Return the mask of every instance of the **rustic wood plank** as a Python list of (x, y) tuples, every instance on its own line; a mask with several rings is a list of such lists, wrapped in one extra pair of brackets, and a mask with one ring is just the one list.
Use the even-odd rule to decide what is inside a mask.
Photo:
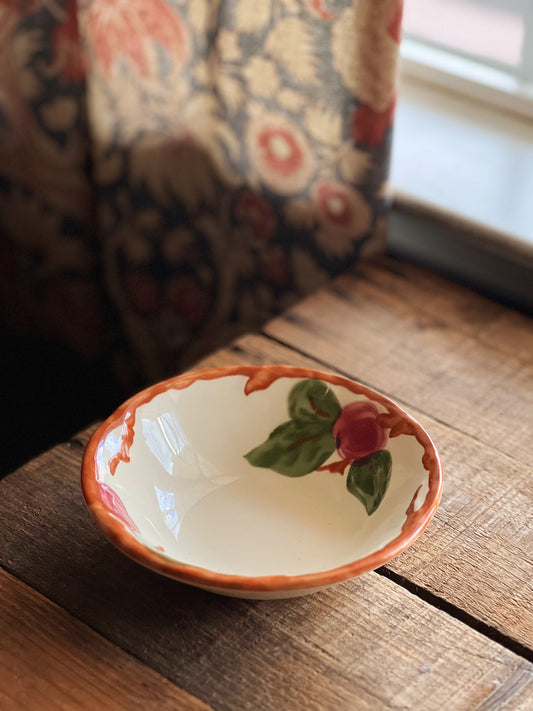
[[(429, 319), (437, 314), (450, 327), (475, 338), (482, 343), (503, 353), (517, 357), (519, 361), (531, 365), (533, 360), (533, 331), (531, 317), (489, 299), (464, 286), (440, 277), (430, 270), (419, 268), (409, 263), (385, 258), (372, 264), (368, 264), (369, 269), (364, 271), (364, 279), (380, 285), (381, 289), (400, 298), (411, 309), (425, 314)], [(360, 276), (356, 269), (354, 275), (356, 280)]]
[(526, 464), (533, 460), (531, 425), (533, 421), (533, 357), (530, 349), (533, 320), (526, 317), (516, 318), (514, 312), (416, 267), (391, 260), (362, 265), (355, 276), (348, 274), (337, 279), (332, 286), (311, 296), (265, 326), (265, 333), (404, 402)]
[[(529, 320), (421, 270), (386, 260), (381, 265), (364, 267), (358, 287), (350, 276), (340, 279), (322, 300), (334, 299), (336, 325), (329, 324), (340, 341), (323, 345), (329, 315), (309, 300), (289, 313), (296, 348), (316, 354), (328, 371), (338, 368), (392, 395), (428, 428), (443, 457), (446, 486), (440, 510), (422, 538), (387, 567), (391, 575), (403, 576), (405, 588), (373, 573), (302, 600), (255, 603), (219, 598), (162, 579), (132, 563), (112, 549), (92, 525), (82, 503), (78, 481), (81, 456), (88, 432), (32, 462), (0, 484), (0, 563), (125, 649), (216, 708), (368, 708), (525, 709), (533, 707), (531, 664), (408, 592), (415, 589), (423, 597), (437, 596), (443, 602), (496, 629), (509, 647), (532, 648), (532, 533), (529, 513), (533, 499), (529, 443), (513, 437), (509, 423), (518, 408), (528, 414), (530, 388)], [(317, 363), (268, 338), (250, 337), (202, 362), (201, 366), (245, 362)], [(386, 349), (382, 365), (370, 346), (380, 343), (399, 350), (422, 374), (392, 373), (394, 358)], [(459, 408), (468, 404), (457, 389), (478, 379), (483, 386), (478, 398), (470, 403), (471, 421)], [(492, 401), (483, 379), (491, 381), (495, 415), (500, 438), (487, 437), (485, 409)], [(416, 406), (417, 378), (427, 386), (429, 407)], [(338, 314), (360, 337), (356, 349), (352, 331), (344, 345)], [(444, 375), (458, 360), (464, 369), (452, 385)], [(426, 361), (429, 356), (442, 359), (440, 381)], [(444, 415), (435, 407), (437, 387), (445, 402)], [(467, 374), (467, 355), (473, 351), (475, 367)], [(414, 342), (409, 346), (402, 342), (402, 330)], [(362, 361), (367, 378), (358, 373)]]
[(95, 528), (83, 504), (78, 480), (82, 446), (57, 447), (0, 482), (0, 516), (2, 523), (0, 564), (108, 639), (216, 709), (362, 709), (423, 708), (428, 710), (467, 710), (490, 703), (496, 693), (525, 709), (533, 699), (533, 665), (381, 576), (371, 573), (304, 599), (257, 602), (218, 597), (171, 581), (143, 568), (116, 551)]
[[(381, 291), (392, 295), (404, 303), (408, 310), (413, 310), (417, 313), (425, 313), (429, 320), (437, 314), (446, 324), (466, 334), (482, 339), (484, 334), (506, 322), (510, 322), (512, 329), (520, 328), (524, 337), (529, 329), (530, 317), (477, 293), (469, 288), (438, 275), (433, 271), (418, 267), (411, 263), (385, 257), (356, 267), (351, 274), (356, 279), (361, 278), (379, 287)], [(487, 342), (492, 346), (501, 348), (504, 352), (515, 353), (518, 344), (489, 338)], [(420, 294), (424, 294), (424, 300), (420, 299)], [(331, 284), (335, 289), (335, 281)]]
[[(415, 584), (459, 608), (519, 643), (533, 650), (533, 559), (533, 526), (531, 516), (533, 500), (533, 467), (517, 461), (410, 407), (410, 412), (430, 433), (441, 455), (445, 477), (444, 493), (436, 516), (422, 537), (401, 555), (388, 564), (388, 568)], [(215, 365), (282, 363), (323, 368), (323, 365), (265, 337), (250, 335), (239, 340), (233, 348), (220, 351), (201, 361), (198, 367), (211, 367)]]
[(180, 689), (109, 642), (38, 593), (0, 569), (0, 631), (2, 642), (0, 646), (0, 707), (5, 711), (28, 711), (46, 709), (92, 711), (100, 709), (115, 711), (139, 708), (156, 711), (180, 708), (200, 711), (208, 709), (206, 705)]

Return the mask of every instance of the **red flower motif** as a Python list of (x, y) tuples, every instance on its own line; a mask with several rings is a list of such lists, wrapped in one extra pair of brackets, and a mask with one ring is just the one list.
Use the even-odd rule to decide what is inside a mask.
[(188, 39), (184, 25), (178, 13), (163, 0), (98, 0), (94, 0), (88, 11), (87, 24), (93, 46), (105, 73), (109, 75), (117, 55), (126, 56), (141, 76), (146, 77), (150, 74), (150, 64), (147, 52), (147, 40), (157, 43), (162, 46), (173, 59), (180, 64), (184, 62), (188, 53)]
[(304, 137), (288, 118), (279, 114), (266, 114), (251, 120), (247, 130), (247, 141), (250, 157), (264, 183), (272, 189), (283, 194), (299, 192), (307, 185), (312, 174), (314, 165), (310, 149)]
[(269, 282), (275, 286), (284, 286), (289, 282), (291, 275), (291, 269), (287, 258), (281, 247), (270, 250), (261, 257), (261, 270), (263, 275)]
[(327, 254), (338, 257), (343, 257), (351, 252), (354, 242), (364, 236), (368, 231), (371, 225), (372, 213), (369, 205), (358, 191), (338, 182), (331, 181), (316, 184), (312, 191), (312, 199), (318, 209), (317, 214), (321, 228), (315, 234), (315, 239), (319, 247)]
[(28, 15), (38, 9), (42, 6), (42, 0), (0, 0), (0, 5), (8, 8), (12, 12), (16, 13), (21, 18)]
[(78, 82), (83, 80), (86, 74), (86, 59), (81, 43), (77, 15), (77, 9), (76, 0), (68, 0), (65, 20), (54, 29), (51, 38), (51, 43), (54, 58), (47, 72), (58, 72), (64, 81)]
[(330, 234), (334, 233), (346, 235), (353, 237), (361, 236), (369, 228), (369, 221), (368, 206), (357, 191), (351, 189), (341, 183), (335, 182), (324, 182), (316, 184), (312, 192), (313, 200), (318, 205), (320, 222), (328, 229)]
[(303, 153), (297, 141), (289, 131), (283, 128), (270, 128), (266, 127), (258, 136), (258, 143), (262, 151), (263, 157), (273, 170), (283, 176), (288, 176), (297, 171), (301, 166), (304, 160)]
[(369, 402), (354, 402), (344, 407), (333, 428), (333, 435), (336, 441), (336, 446), (340, 456), (345, 460), (353, 462), (384, 448), (388, 438), (387, 431), (378, 424), (377, 419), (379, 412), (375, 405)]
[(345, 190), (335, 184), (323, 183), (317, 186), (314, 193), (317, 202), (322, 212), (323, 221), (338, 228), (349, 230), (352, 222), (353, 216), (352, 206)]
[(195, 278), (191, 276), (182, 276), (172, 281), (168, 288), (168, 294), (171, 305), (175, 313), (179, 315), (188, 326), (192, 328), (196, 328), (202, 324), (209, 312), (212, 305), (212, 300), (207, 290), (201, 286)]
[(392, 124), (396, 102), (396, 97), (394, 97), (387, 109), (382, 112), (376, 112), (368, 106), (361, 106), (355, 112), (352, 119), (353, 125), (353, 135), (356, 142), (372, 148), (382, 145), (384, 141), (387, 130)]
[(392, 18), (387, 28), (389, 34), (395, 42), (400, 43), (403, 11), (403, 4), (402, 0), (400, 0), (399, 5), (392, 17)]
[(109, 511), (111, 515), (134, 533), (140, 533), (139, 529), (128, 513), (123, 502), (117, 493), (110, 487), (102, 482), (99, 483), (100, 494), (103, 504)]
[(335, 18), (335, 14), (326, 9), (325, 4), (325, 0), (308, 0), (309, 7), (312, 13), (321, 19), (326, 20), (330, 20)]
[(146, 317), (152, 316), (158, 313), (162, 304), (162, 291), (160, 285), (147, 269), (137, 269), (127, 274), (124, 279), (124, 288), (130, 304), (139, 315)]
[(251, 225), (255, 233), (264, 238), (270, 237), (275, 229), (276, 221), (269, 203), (259, 196), (251, 192), (243, 192), (239, 197), (237, 203), (235, 213), (238, 219)]

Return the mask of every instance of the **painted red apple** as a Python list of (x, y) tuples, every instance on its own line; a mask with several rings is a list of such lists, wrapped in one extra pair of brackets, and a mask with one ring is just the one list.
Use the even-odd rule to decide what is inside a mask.
[(379, 412), (375, 405), (369, 402), (355, 402), (344, 406), (333, 428), (333, 434), (339, 454), (345, 460), (353, 462), (384, 448), (387, 440), (387, 431), (377, 423)]

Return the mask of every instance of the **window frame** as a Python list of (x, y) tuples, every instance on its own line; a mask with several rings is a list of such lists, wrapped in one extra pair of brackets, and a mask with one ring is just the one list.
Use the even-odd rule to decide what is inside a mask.
[[(529, 119), (533, 118), (533, 82), (496, 67), (473, 60), (459, 53), (451, 52), (405, 36), (402, 41), (400, 53), (401, 57), (400, 71), (403, 76), (427, 83), (446, 90), (461, 94), (504, 110), (519, 114)], [(531, 63), (533, 66), (533, 46), (531, 52)]]
[[(533, 0), (530, 0), (527, 31), (524, 35), (521, 67), (527, 66), (532, 73), (517, 70), (514, 74), (496, 63), (482, 63), (463, 53), (452, 51), (415, 39), (404, 31), (400, 51), (398, 116), (395, 124), (390, 184), (392, 207), (389, 223), (388, 250), (392, 255), (422, 264), (533, 315), (533, 230), (524, 231), (521, 226), (529, 222), (529, 200), (518, 199), (513, 205), (513, 213), (518, 219), (502, 222), (497, 203), (489, 202), (482, 218), (464, 211), (464, 185), (446, 182), (447, 191), (441, 183), (448, 180), (447, 164), (457, 162), (457, 170), (471, 177), (471, 190), (477, 190), (478, 182), (488, 195), (498, 187), (498, 182), (519, 179), (512, 168), (517, 142), (525, 142), (524, 161), (533, 147)], [(481, 161), (479, 179), (470, 169), (464, 170), (469, 151), (463, 151), (473, 126), (479, 126), (486, 154), (490, 156), (494, 146), (488, 134), (495, 131), (501, 156), (509, 157), (510, 170), (491, 173)], [(424, 142), (428, 124), (435, 134), (425, 167), (419, 174), (416, 164), (401, 150), (393, 150), (398, 141), (410, 148)], [(440, 116), (453, 124), (453, 132), (440, 130)], [(438, 120), (427, 122), (431, 111)], [(525, 187), (532, 183), (531, 171)]]
[(480, 57), (421, 36), (404, 29), (400, 51), (401, 57), (401, 72), (405, 76), (453, 91), (529, 118), (533, 118), (533, 0), (529, 0), (528, 5), (523, 14), (524, 32), (520, 58), (518, 65), (513, 67), (489, 58)]
[(533, 1), (529, 0), (528, 8), (524, 16), (524, 38), (522, 47), (521, 60), (520, 75), (522, 79), (530, 84), (533, 84)]

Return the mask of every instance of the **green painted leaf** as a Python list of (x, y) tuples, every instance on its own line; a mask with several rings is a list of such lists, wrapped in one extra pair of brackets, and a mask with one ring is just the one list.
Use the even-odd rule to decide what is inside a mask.
[(268, 468), (286, 476), (295, 477), (303, 476), (312, 472), (326, 461), (335, 449), (335, 442), (331, 431), (325, 428), (322, 422), (297, 421), (291, 420), (281, 425), (274, 430), (266, 441), (245, 455), (246, 459), (254, 466)]
[(336, 396), (327, 384), (317, 379), (307, 379), (296, 384), (291, 390), (288, 403), (290, 416), (293, 420), (304, 421), (322, 422), (325, 427), (332, 429), (341, 412), (341, 406)]
[(368, 515), (373, 514), (379, 506), (384, 496), (390, 481), (392, 462), (391, 453), (387, 450), (380, 450), (353, 463), (350, 468), (346, 483), (347, 489), (364, 504)]

